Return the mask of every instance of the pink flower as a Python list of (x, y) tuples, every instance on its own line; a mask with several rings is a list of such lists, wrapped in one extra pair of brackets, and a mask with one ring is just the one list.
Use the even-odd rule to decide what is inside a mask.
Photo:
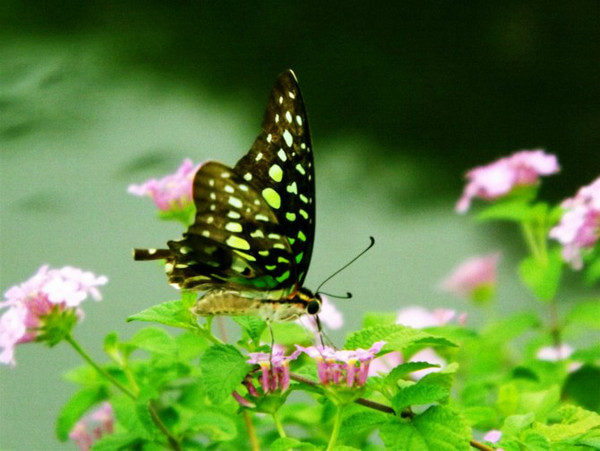
[(497, 443), (500, 439), (502, 435), (501, 431), (497, 430), (490, 430), (484, 435), (483, 440), (484, 440), (491, 443)]
[(532, 185), (537, 183), (540, 176), (554, 174), (560, 170), (556, 156), (548, 154), (541, 150), (524, 150), (485, 166), (476, 167), (467, 173), (468, 183), (456, 206), (456, 212), (463, 213), (469, 209), (472, 199), (476, 197), (489, 200), (501, 197), (509, 193), (516, 187)]
[(584, 250), (592, 248), (596, 243), (600, 234), (600, 177), (589, 185), (580, 188), (574, 198), (569, 198), (561, 204), (566, 209), (559, 224), (550, 231), (549, 236), (559, 241), (563, 246), (562, 254), (565, 261), (569, 263), (574, 269), (581, 269), (583, 265), (582, 256)]
[(312, 346), (307, 348), (297, 345), (297, 349), (316, 360), (320, 382), (325, 385), (331, 384), (348, 387), (360, 387), (364, 385), (368, 376), (370, 363), (385, 344), (385, 341), (380, 341), (373, 344), (371, 348), (366, 350), (359, 348), (355, 350), (342, 350), (338, 351), (329, 347), (320, 347)]
[(69, 434), (69, 438), (74, 441), (80, 450), (86, 451), (90, 449), (95, 442), (105, 435), (112, 434), (114, 426), (114, 415), (112, 407), (108, 402), (104, 402), (100, 406), (78, 421)]
[(100, 300), (101, 296), (97, 287), (106, 284), (108, 280), (105, 276), (96, 276), (90, 272), (85, 272), (77, 268), (67, 266), (60, 269), (51, 269), (46, 265), (40, 268), (36, 274), (22, 284), (14, 286), (7, 290), (5, 294), (5, 301), (0, 303), (0, 308), (8, 308), (0, 318), (0, 363), (15, 365), (14, 352), (17, 344), (35, 341), (45, 341), (55, 345), (55, 340), (45, 326), (53, 322), (49, 319), (54, 317), (62, 320), (62, 326), (66, 328), (75, 324), (77, 320), (83, 317), (83, 312), (77, 307), (89, 296), (96, 300)]
[(461, 264), (448, 276), (444, 280), (441, 284), (441, 288), (445, 291), (453, 293), (464, 298), (485, 301), (492, 297), (496, 285), (497, 275), (497, 265), (501, 254), (497, 252), (489, 255), (474, 257), (467, 260)]
[[(419, 329), (421, 328), (441, 326), (445, 325), (452, 321), (456, 316), (456, 311), (449, 309), (435, 309), (431, 311), (419, 306), (409, 306), (399, 311), (395, 323)], [(463, 314), (458, 316), (457, 321), (462, 322), (466, 319)]]
[(201, 165), (194, 165), (190, 159), (185, 159), (181, 165), (174, 174), (170, 174), (160, 179), (151, 179), (140, 185), (133, 184), (128, 187), (128, 192), (138, 196), (150, 196), (160, 211), (180, 211), (185, 209), (193, 204), (192, 188), (194, 176)]
[[(262, 352), (250, 353), (250, 358), (246, 363), (257, 364), (260, 366), (261, 376), (261, 386), (264, 394), (278, 390), (284, 391), (288, 389), (290, 382), (290, 377), (289, 362), (296, 359), (301, 352), (296, 351), (289, 356), (284, 356), (284, 350), (280, 348), (274, 348), (272, 354)], [(254, 393), (249, 389), (249, 393)]]

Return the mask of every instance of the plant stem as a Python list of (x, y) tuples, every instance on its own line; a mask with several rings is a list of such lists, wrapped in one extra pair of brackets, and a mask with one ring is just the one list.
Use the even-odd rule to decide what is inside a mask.
[(541, 252), (538, 245), (532, 226), (531, 222), (525, 222), (520, 224), (521, 226), (525, 241), (532, 255), (537, 259), (541, 258)]
[(259, 451), (260, 449), (259, 443), (256, 434), (256, 432), (249, 413), (247, 410), (243, 410), (243, 414), (244, 420), (246, 424), (250, 441), (252, 451)]
[(287, 437), (287, 436), (284, 429), (280, 419), (276, 411), (272, 415), (275, 425), (280, 437)]
[(65, 339), (84, 360), (93, 367), (96, 371), (110, 382), (122, 392), (126, 395), (133, 400), (136, 400), (137, 394), (132, 391), (115, 378), (103, 368), (99, 366), (79, 344), (70, 334)]
[(337, 409), (336, 414), (334, 418), (334, 423), (327, 449), (326, 451), (330, 451), (334, 449), (340, 431), (342, 419), (342, 410), (340, 406), (337, 406), (336, 409)]
[[(71, 335), (67, 335), (65, 339), (82, 358), (89, 364), (102, 376), (106, 379), (132, 400), (137, 402), (137, 394), (124, 385), (104, 369), (98, 365)], [(167, 438), (172, 449), (176, 451), (182, 450), (177, 439), (172, 436), (160, 418), (154, 406), (149, 401), (148, 405), (148, 409), (155, 424)]]
[(489, 446), (485, 444), (473, 440), (470, 441), (470, 446), (479, 450), (484, 451), (495, 451), (495, 448)]

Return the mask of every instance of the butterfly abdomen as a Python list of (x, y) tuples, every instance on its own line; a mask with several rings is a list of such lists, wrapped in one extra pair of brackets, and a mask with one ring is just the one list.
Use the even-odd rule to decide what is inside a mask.
[(133, 254), (134, 260), (138, 261), (153, 260), (167, 259), (172, 258), (173, 255), (171, 251), (167, 249), (134, 249)]

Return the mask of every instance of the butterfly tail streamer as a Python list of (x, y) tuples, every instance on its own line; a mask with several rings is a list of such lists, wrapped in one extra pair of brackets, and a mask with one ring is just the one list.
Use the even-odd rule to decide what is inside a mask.
[(157, 260), (166, 259), (172, 258), (173, 255), (170, 249), (137, 249), (137, 248), (133, 250), (133, 256), (134, 260), (139, 261)]

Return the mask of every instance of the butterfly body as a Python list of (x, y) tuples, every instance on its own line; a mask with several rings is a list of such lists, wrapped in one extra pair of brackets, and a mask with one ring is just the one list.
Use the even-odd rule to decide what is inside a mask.
[(255, 314), (269, 320), (280, 321), (294, 319), (306, 313), (317, 314), (322, 300), (303, 287), (312, 252), (315, 224), (315, 198), (312, 147), (303, 100), (294, 73), (290, 69), (280, 75), (270, 95), (260, 133), (249, 152), (232, 168), (215, 161), (206, 162), (196, 172), (193, 183), (193, 197), (196, 209), (195, 220), (181, 239), (167, 242), (169, 249), (134, 250), (135, 260), (164, 259), (166, 272), (171, 285), (184, 290), (205, 291), (191, 311), (199, 316)]

